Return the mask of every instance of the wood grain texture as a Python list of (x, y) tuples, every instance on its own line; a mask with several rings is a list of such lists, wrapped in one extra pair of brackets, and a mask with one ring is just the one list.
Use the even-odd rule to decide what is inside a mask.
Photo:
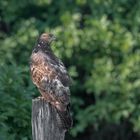
[(65, 130), (59, 128), (57, 120), (58, 115), (55, 109), (49, 103), (42, 99), (37, 98), (32, 101), (32, 132), (33, 140), (64, 140), (65, 134)]

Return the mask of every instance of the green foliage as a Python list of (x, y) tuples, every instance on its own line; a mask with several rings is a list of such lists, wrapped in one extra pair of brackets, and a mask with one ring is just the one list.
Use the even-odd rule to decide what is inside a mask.
[[(22, 140), (26, 138), (31, 137), (29, 134), (31, 133), (30, 114), (31, 110), (30, 108), (31, 104), (31, 97), (32, 89), (33, 89), (31, 84), (27, 83), (24, 82), (28, 80), (29, 80), (29, 76), (27, 76), (28, 69), (27, 68), (19, 67), (18, 66), (13, 64), (12, 66), (5, 66), (7, 65), (1, 66), (0, 71), (1, 75), (0, 80), (1, 89), (0, 90), (0, 98), (1, 96), (0, 103), (0, 110), (1, 114), (0, 119), (0, 129), (3, 130), (0, 134), (0, 139), (3, 140), (10, 139), (8, 140), (22, 139)], [(4, 135), (3, 133), (4, 130)]]
[[(58, 36), (58, 41), (52, 45), (56, 55), (60, 57), (68, 68), (69, 72), (73, 79), (73, 84), (71, 88), (72, 102), (72, 107), (74, 122), (74, 126), (70, 132), (71, 133), (68, 139), (94, 139), (95, 136), (97, 140), (104, 139), (105, 134), (107, 136), (106, 140), (114, 140), (118, 139), (125, 140), (131, 140), (137, 136), (140, 131), (140, 103), (139, 99), (140, 95), (140, 38), (140, 33), (139, 29), (140, 21), (139, 14), (140, 16), (140, 0), (106, 0), (66, 0), (68, 1), (61, 0), (57, 1), (51, 0), (34, 0), (26, 1), (6, 0), (0, 2), (0, 73), (1, 73), (0, 80), (0, 131), (0, 140), (31, 140), (31, 99), (39, 95), (39, 94), (31, 82), (29, 74), (29, 58), (37, 37), (41, 33), (50, 31)], [(86, 138), (83, 137), (84, 134)]]

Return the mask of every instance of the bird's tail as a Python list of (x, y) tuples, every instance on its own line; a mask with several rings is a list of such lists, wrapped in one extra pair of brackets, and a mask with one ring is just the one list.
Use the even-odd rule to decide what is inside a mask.
[(61, 111), (57, 109), (56, 109), (58, 114), (57, 121), (59, 126), (64, 129), (67, 130), (68, 130), (72, 127), (73, 123), (73, 122), (70, 112), (70, 106), (67, 106), (67, 109), (65, 111)]

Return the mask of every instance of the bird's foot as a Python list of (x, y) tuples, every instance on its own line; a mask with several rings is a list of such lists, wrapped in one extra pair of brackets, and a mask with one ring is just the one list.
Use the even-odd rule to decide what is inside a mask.
[(37, 97), (37, 99), (44, 100), (46, 99), (42, 96), (38, 96), (40, 97)]

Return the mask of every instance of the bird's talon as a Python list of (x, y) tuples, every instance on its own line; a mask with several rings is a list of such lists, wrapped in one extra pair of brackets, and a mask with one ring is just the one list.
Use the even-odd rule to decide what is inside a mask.
[(43, 96), (39, 96), (38, 98), (37, 96), (37, 99), (44, 100), (44, 97)]

